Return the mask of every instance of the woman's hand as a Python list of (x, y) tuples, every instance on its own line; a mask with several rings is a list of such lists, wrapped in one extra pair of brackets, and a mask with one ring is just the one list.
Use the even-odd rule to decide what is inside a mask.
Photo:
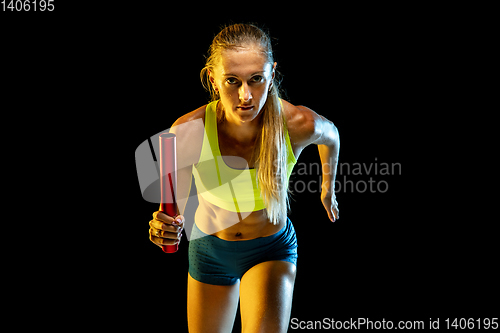
[(183, 215), (178, 215), (174, 218), (160, 211), (153, 212), (153, 219), (149, 223), (150, 227), (149, 232), (149, 239), (155, 244), (160, 247), (163, 245), (170, 245), (179, 244), (182, 234), (185, 219)]
[(334, 222), (338, 219), (339, 219), (339, 213), (338, 204), (336, 200), (335, 192), (331, 191), (323, 190), (321, 194), (321, 199), (324, 206), (331, 221)]

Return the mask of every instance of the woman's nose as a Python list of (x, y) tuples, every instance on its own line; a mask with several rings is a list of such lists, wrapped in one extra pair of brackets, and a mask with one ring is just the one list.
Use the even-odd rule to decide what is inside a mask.
[(240, 88), (239, 95), (240, 101), (241, 99), (244, 103), (245, 102), (249, 101), (252, 97), (250, 90), (247, 84), (245, 83), (244, 82)]

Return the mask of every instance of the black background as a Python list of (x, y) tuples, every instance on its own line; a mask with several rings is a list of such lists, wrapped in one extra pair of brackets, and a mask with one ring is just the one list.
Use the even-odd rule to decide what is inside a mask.
[[(299, 245), (298, 269), (291, 317), (303, 320), (366, 318), (373, 320), (427, 320), (451, 317), (490, 317), (498, 313), (498, 289), (493, 284), (499, 273), (493, 273), (493, 237), (485, 225), (471, 225), (450, 215), (443, 175), (428, 146), (428, 131), (443, 103), (433, 98), (440, 93), (444, 62), (451, 61), (447, 52), (459, 32), (459, 26), (446, 20), (450, 12), (415, 8), (293, 8), (253, 8), (229, 14), (210, 7), (197, 11), (143, 3), (122, 2), (105, 8), (97, 4), (68, 5), (57, 0), (55, 13), (2, 13), (6, 44), (5, 72), (12, 70), (6, 94), (16, 101), (15, 110), (22, 113), (31, 110), (32, 129), (44, 130), (48, 137), (59, 144), (43, 151), (43, 156), (56, 156), (62, 160), (51, 167), (58, 180), (58, 203), (50, 208), (59, 223), (67, 227), (52, 241), (63, 263), (54, 295), (65, 294), (63, 304), (70, 304), (77, 324), (116, 327), (139, 326), (141, 331), (163, 329), (172, 332), (187, 332), (186, 312), (187, 242), (185, 236), (177, 254), (168, 255), (148, 241), (148, 222), (158, 205), (143, 201), (135, 171), (134, 151), (146, 138), (170, 127), (178, 117), (207, 103), (209, 97), (198, 79), (210, 41), (223, 25), (233, 23), (256, 23), (270, 32), (286, 99), (297, 105), (305, 105), (336, 123), (341, 137), (340, 163), (401, 163), (401, 175), (339, 175), (355, 182), (385, 181), (389, 184), (387, 193), (339, 191), (340, 221), (330, 223), (317, 193), (294, 193), (290, 217), (296, 229)], [(299, 163), (320, 163), (316, 147), (309, 147), (300, 155)], [(292, 181), (318, 180), (318, 175), (292, 176)], [(67, 238), (68, 229), (78, 240)]]

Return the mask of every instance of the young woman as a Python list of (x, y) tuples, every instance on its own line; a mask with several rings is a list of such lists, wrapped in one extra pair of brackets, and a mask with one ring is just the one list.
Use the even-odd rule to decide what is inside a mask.
[[(178, 158), (182, 157), (182, 164), (192, 166), (178, 171), (177, 198), (188, 198), (192, 175), (194, 176), (199, 202), (189, 245), (188, 302), (188, 324), (190, 332), (231, 332), (239, 300), (243, 332), (286, 332), (289, 323), (297, 260), (297, 241), (292, 223), (287, 217), (289, 176), (302, 150), (309, 145), (316, 143), (323, 166), (323, 179), (321, 199), (331, 221), (338, 219), (339, 213), (335, 197), (334, 186), (339, 147), (339, 134), (333, 123), (306, 107), (293, 105), (281, 99), (275, 76), (276, 64), (274, 60), (269, 36), (256, 26), (244, 24), (235, 24), (225, 28), (214, 38), (206, 64), (201, 73), (202, 80), (212, 95), (212, 102), (179, 118), (173, 125), (173, 133), (179, 127), (177, 144)], [(171, 217), (161, 212), (155, 212), (150, 223), (150, 240), (158, 246), (179, 243), (184, 224), (184, 216)], [(204, 129), (200, 133), (198, 123)]]

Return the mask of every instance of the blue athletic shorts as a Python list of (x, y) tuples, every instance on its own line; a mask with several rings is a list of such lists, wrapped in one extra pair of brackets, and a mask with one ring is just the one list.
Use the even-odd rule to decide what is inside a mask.
[(297, 243), (295, 230), (290, 220), (288, 218), (285, 225), (275, 234), (250, 240), (236, 241), (230, 241), (224, 240), (212, 235), (204, 234), (194, 223), (189, 244), (189, 272), (192, 278), (201, 282), (214, 285), (233, 285), (240, 279), (247, 270), (258, 264), (266, 261), (277, 260), (290, 262), (296, 265), (297, 259)]

